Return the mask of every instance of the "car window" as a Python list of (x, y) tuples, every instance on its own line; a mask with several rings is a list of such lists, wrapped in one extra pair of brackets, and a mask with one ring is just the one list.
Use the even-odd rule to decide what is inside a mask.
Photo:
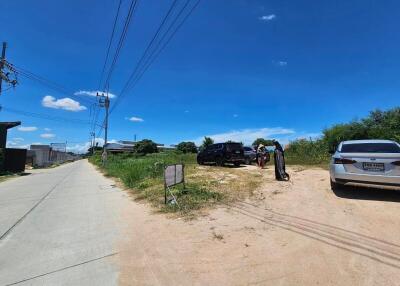
[(358, 143), (354, 144), (343, 144), (340, 152), (343, 153), (400, 153), (400, 147), (397, 145), (393, 143)]
[(227, 151), (231, 151), (229, 152), (233, 151), (240, 150), (243, 148), (241, 144), (239, 143), (226, 143), (226, 147)]
[(252, 148), (248, 147), (244, 147), (244, 150), (247, 151), (252, 151)]

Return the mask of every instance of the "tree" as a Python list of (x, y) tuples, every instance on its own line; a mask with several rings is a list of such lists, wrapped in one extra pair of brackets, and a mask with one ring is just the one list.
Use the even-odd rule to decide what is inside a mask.
[(212, 138), (205, 136), (203, 142), (201, 146), (201, 149), (204, 149), (209, 146), (213, 144), (214, 144), (214, 140)]
[(135, 153), (144, 154), (144, 155), (147, 154), (154, 153), (158, 152), (157, 145), (153, 141), (148, 139), (145, 139), (138, 142), (136, 142), (133, 148), (133, 149)]
[(252, 144), (252, 146), (259, 146), (259, 144), (263, 144), (265, 146), (272, 146), (273, 144), (272, 140), (268, 139), (261, 138), (257, 138)]
[(178, 150), (184, 153), (197, 153), (197, 148), (194, 142), (182, 142), (177, 145), (177, 150)]
[(400, 108), (394, 108), (386, 111), (377, 110), (370, 112), (369, 116), (360, 120), (355, 120), (349, 123), (343, 124), (337, 124), (323, 131), (323, 141), (327, 144), (330, 151), (335, 150), (340, 142), (346, 140), (373, 139), (386, 139), (398, 141), (400, 140)]
[(90, 155), (95, 152), (101, 152), (103, 149), (103, 147), (95, 146), (91, 147), (89, 147), (87, 153), (89, 155)]

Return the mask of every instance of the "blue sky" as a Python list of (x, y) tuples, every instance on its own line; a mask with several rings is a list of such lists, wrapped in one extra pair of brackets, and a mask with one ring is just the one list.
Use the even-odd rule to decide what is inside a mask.
[[(310, 1), (202, 0), (199, 6), (139, 82), (135, 88), (126, 95), (110, 117), (109, 140), (132, 140), (136, 133), (138, 139), (149, 138), (161, 143), (172, 144), (185, 140), (200, 141), (204, 135), (211, 135), (218, 141), (233, 139), (248, 143), (257, 137), (277, 138), (285, 142), (300, 137), (316, 136), (325, 128), (334, 124), (362, 117), (375, 108), (387, 109), (398, 105), (400, 55), (399, 12), (400, 4), (396, 1)], [(2, 28), (0, 40), (8, 42), (7, 59), (14, 64), (61, 84), (73, 92), (97, 90), (118, 0), (59, 1), (45, 0), (0, 1), (0, 24)], [(5, 107), (55, 116), (87, 120), (91, 116), (87, 100), (94, 101), (93, 97), (85, 94), (80, 102), (69, 101), (68, 97), (21, 76), (17, 88), (4, 92), (0, 98), (0, 104)], [(110, 90), (117, 97), (172, 1), (141, 0), (132, 21), (121, 55), (111, 79)], [(1, 111), (0, 121), (22, 120), (23, 130), (14, 129), (9, 134), (9, 146), (22, 146), (37, 142), (46, 143), (67, 141), (72, 149), (83, 150), (89, 136), (89, 126), (72, 123), (63, 123), (18, 115)], [(123, 0), (122, 15), (126, 14), (130, 0)], [(130, 121), (133, 116), (142, 120)]]

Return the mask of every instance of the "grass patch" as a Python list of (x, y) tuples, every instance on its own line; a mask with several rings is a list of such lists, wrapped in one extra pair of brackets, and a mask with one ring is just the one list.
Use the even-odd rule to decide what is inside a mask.
[[(137, 200), (144, 200), (150, 203), (161, 212), (170, 213), (179, 213), (183, 215), (192, 215), (196, 212), (222, 202), (232, 201), (238, 198), (242, 198), (249, 195), (262, 184), (262, 176), (260, 172), (249, 171), (247, 168), (237, 168), (206, 166), (199, 166), (196, 162), (196, 154), (182, 154), (174, 152), (166, 152), (143, 156), (133, 155), (110, 155), (106, 165), (102, 167), (100, 153), (89, 158), (89, 161), (101, 168), (106, 176), (115, 177), (120, 179), (124, 185), (134, 193)], [(177, 186), (171, 189), (172, 193), (176, 198), (179, 204), (164, 204), (164, 194), (163, 171), (165, 165), (179, 163), (185, 164), (185, 169), (186, 189), (181, 186)]]

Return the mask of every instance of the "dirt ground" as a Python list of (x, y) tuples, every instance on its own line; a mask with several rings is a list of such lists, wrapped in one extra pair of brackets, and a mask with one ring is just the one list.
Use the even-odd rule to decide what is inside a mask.
[(273, 180), (273, 169), (270, 167), (262, 172), (265, 182), (252, 198), (229, 205), (223, 205), (194, 220), (188, 221), (178, 218), (169, 218), (164, 214), (156, 214), (148, 205), (132, 201), (124, 207), (122, 220), (129, 222), (118, 247), (119, 253), (116, 259), (121, 270), (120, 285), (387, 285), (400, 285), (400, 192), (385, 190), (363, 189), (343, 189), (334, 193), (330, 190), (328, 170), (293, 167), (288, 170), (292, 178), (291, 182), (277, 182)]

